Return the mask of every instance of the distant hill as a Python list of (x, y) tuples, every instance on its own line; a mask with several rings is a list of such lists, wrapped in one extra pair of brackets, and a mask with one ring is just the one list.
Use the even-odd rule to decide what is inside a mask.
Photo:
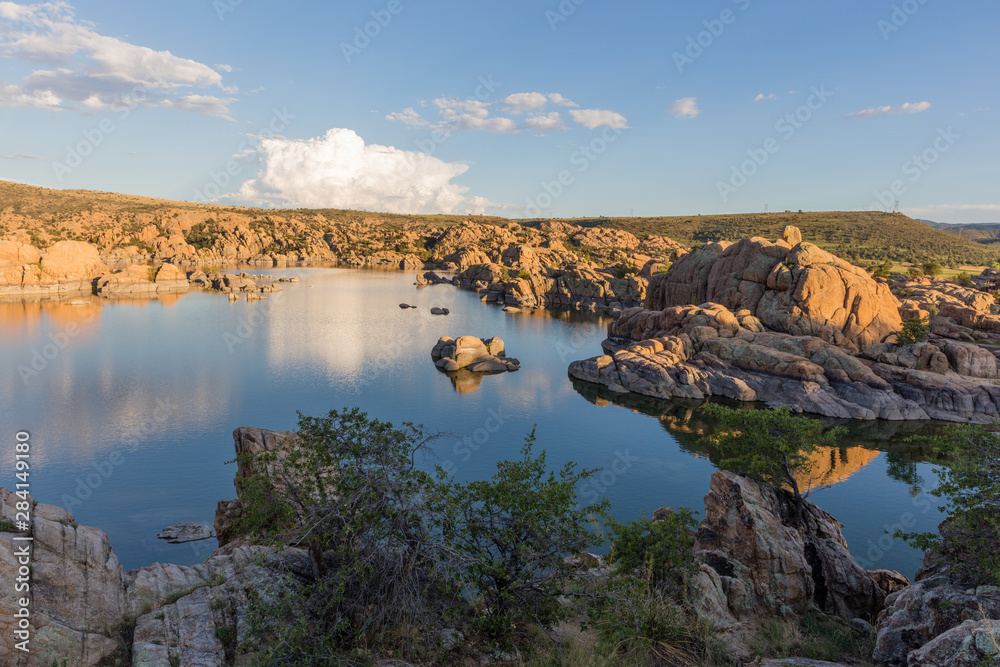
[(919, 219), (921, 223), (957, 236), (963, 239), (986, 245), (994, 244), (1000, 242), (1000, 222), (974, 223), (944, 223)]
[(875, 212), (787, 212), (783, 213), (682, 216), (644, 218), (629, 218), (575, 219), (563, 221), (588, 226), (616, 227), (640, 236), (647, 234), (664, 235), (686, 244), (731, 240), (754, 235), (772, 239), (779, 237), (785, 225), (795, 225), (800, 229), (804, 238), (845, 259), (856, 262), (891, 260), (895, 262), (918, 263), (934, 260), (948, 266), (968, 265), (984, 266), (1000, 258), (1000, 246), (994, 248), (949, 232), (932, 228), (902, 214)]
[[(41, 248), (61, 238), (94, 241), (100, 237), (123, 237), (122, 243), (132, 242), (152, 225), (166, 235), (171, 228), (198, 247), (209, 244), (213, 230), (244, 224), (255, 230), (267, 232), (309, 229), (321, 234), (336, 225), (361, 222), (388, 230), (405, 230), (419, 234), (468, 221), (498, 225), (512, 222), (537, 227), (544, 220), (512, 220), (498, 217), (454, 215), (405, 215), (334, 209), (304, 209), (282, 210), (210, 205), (96, 191), (56, 190), (0, 181), (0, 235), (28, 237)], [(946, 266), (970, 265), (983, 266), (1000, 259), (1000, 244), (988, 229), (981, 229), (974, 238), (966, 226), (946, 231), (899, 214), (875, 212), (788, 212), (782, 213), (612, 218), (583, 218), (558, 220), (578, 227), (604, 227), (624, 230), (643, 238), (648, 235), (663, 235), (687, 245), (737, 239), (755, 235), (770, 239), (779, 238), (785, 225), (796, 225), (801, 231), (804, 239), (855, 263), (886, 260), (918, 263), (934, 260)]]

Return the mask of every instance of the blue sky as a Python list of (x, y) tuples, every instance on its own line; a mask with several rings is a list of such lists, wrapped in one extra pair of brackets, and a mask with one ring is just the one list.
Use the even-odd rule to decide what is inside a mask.
[(0, 2), (0, 178), (49, 187), (95, 189), (178, 199), (288, 207), (330, 207), (402, 212), (483, 212), (508, 216), (676, 215), (774, 210), (864, 210), (895, 206), (916, 217), (952, 222), (1000, 221), (997, 112), (1000, 108), (1000, 7), (988, 0), (826, 1), (719, 0), (697, 3), (513, 0), (501, 3), (397, 0), (279, 5), (248, 0), (179, 0), (169, 3), (86, 2), (43, 4)]

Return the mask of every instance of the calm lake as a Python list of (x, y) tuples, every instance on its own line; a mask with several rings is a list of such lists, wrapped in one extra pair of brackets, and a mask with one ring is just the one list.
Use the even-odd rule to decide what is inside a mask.
[[(463, 480), (490, 477), (498, 460), (517, 456), (526, 434), (537, 424), (538, 446), (547, 450), (552, 467), (571, 461), (606, 470), (580, 493), (585, 501), (608, 495), (615, 517), (624, 521), (663, 506), (688, 506), (700, 512), (714, 465), (698, 436), (713, 425), (698, 416), (695, 404), (619, 398), (595, 386), (572, 381), (565, 370), (570, 361), (599, 354), (608, 318), (563, 311), (507, 313), (449, 285), (414, 288), (412, 273), (326, 268), (291, 268), (249, 272), (301, 279), (263, 301), (230, 303), (224, 295), (196, 292), (149, 301), (108, 301), (88, 296), (85, 303), (0, 303), (0, 419), (8, 445), (0, 449), (7, 488), (14, 488), (14, 434), (22, 429), (31, 433), (31, 492), (37, 500), (67, 507), (79, 523), (104, 529), (125, 568), (136, 568), (157, 561), (191, 564), (202, 561), (216, 546), (214, 540), (172, 546), (155, 538), (160, 529), (185, 520), (212, 523), (217, 500), (235, 496), (232, 430), (240, 425), (282, 430), (295, 428), (298, 412), (319, 416), (334, 408), (356, 406), (385, 421), (422, 423), (427, 431), (448, 433), (436, 443), (441, 463)], [(937, 480), (919, 445), (903, 441), (908, 435), (935, 431), (935, 426), (883, 423), (854, 423), (841, 449), (824, 451), (816, 458), (821, 475), (811, 499), (841, 521), (851, 550), (865, 567), (896, 569), (911, 577), (920, 563), (920, 554), (884, 533), (886, 527), (931, 532), (941, 519), (937, 499), (926, 494)], [(521, 360), (520, 372), (484, 377), (450, 377), (436, 370), (429, 354), (439, 336), (501, 336), (509, 355)], [(450, 308), (450, 316), (431, 316), (433, 305)], [(419, 308), (400, 310), (401, 301)]]

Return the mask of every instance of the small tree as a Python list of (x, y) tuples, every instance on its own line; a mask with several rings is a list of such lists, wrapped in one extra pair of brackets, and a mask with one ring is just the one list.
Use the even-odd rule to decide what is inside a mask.
[(464, 485), (454, 483), (439, 469), (443, 495), (448, 497), (453, 516), (443, 524), (443, 535), (468, 561), (464, 576), (468, 587), (481, 597), (475, 624), (488, 636), (503, 643), (521, 626), (534, 621), (546, 629), (566, 617), (569, 612), (557, 601), (571, 577), (562, 557), (600, 544), (603, 538), (589, 525), (593, 515), (605, 515), (609, 505), (607, 499), (580, 508), (577, 502), (577, 486), (583, 480), (593, 476), (598, 470), (576, 470), (576, 463), (567, 463), (557, 474), (547, 469), (545, 451), (535, 457), (532, 452), (535, 436), (534, 429), (525, 439), (521, 459), (497, 463), (497, 473), (488, 481), (474, 481)]
[(930, 261), (923, 264), (921, 268), (924, 274), (934, 277), (940, 275), (943, 269), (942, 265), (935, 261)]
[(872, 277), (887, 279), (890, 277), (893, 266), (893, 262), (887, 259), (883, 263), (874, 265), (871, 268)]
[(920, 318), (914, 317), (903, 320), (902, 329), (897, 335), (896, 344), (900, 346), (911, 345), (918, 342), (926, 341), (929, 333), (929, 324), (927, 318)]
[(935, 450), (949, 457), (948, 463), (934, 471), (939, 476), (939, 486), (929, 493), (946, 501), (939, 509), (950, 515), (939, 533), (895, 533), (917, 548), (938, 550), (957, 568), (959, 573), (972, 580), (1000, 583), (1000, 484), (1000, 437), (981, 425), (964, 424), (948, 427), (943, 435), (928, 439)]
[(792, 493), (795, 511), (794, 520), (796, 524), (801, 523), (804, 498), (809, 494), (802, 493), (797, 476), (809, 476), (813, 466), (810, 456), (819, 446), (835, 447), (838, 439), (846, 430), (839, 427), (824, 431), (822, 423), (817, 420), (792, 414), (787, 407), (764, 410), (733, 409), (717, 404), (708, 404), (704, 410), (705, 414), (717, 419), (725, 430), (706, 436), (705, 441), (716, 448), (722, 456), (719, 466), (740, 472), (777, 487), (787, 487)]

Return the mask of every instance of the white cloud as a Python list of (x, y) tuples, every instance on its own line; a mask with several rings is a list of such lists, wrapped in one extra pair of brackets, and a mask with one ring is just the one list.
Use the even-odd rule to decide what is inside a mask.
[(0, 154), (0, 159), (17, 160), (27, 160), (38, 161), (45, 160), (45, 158), (40, 157), (28, 154), (17, 153), (19, 154), (11, 154), (7, 155), (3, 154)]
[(547, 97), (540, 93), (532, 92), (530, 93), (519, 93), (510, 95), (504, 100), (510, 111), (515, 114), (530, 111), (543, 109), (547, 102)]
[(231, 65), (225, 64), (216, 64), (215, 69), (222, 72), (230, 73), (233, 69)]
[(666, 108), (667, 112), (671, 113), (675, 118), (682, 119), (688, 119), (697, 117), (701, 111), (698, 109), (695, 97), (680, 98)]
[[(500, 101), (488, 101), (476, 99), (460, 99), (441, 97), (434, 99), (432, 103), (440, 117), (439, 121), (432, 124), (425, 120), (412, 107), (385, 115), (386, 120), (419, 126), (431, 124), (433, 128), (449, 133), (455, 130), (473, 130), (517, 134), (524, 131), (543, 133), (548, 131), (568, 129), (560, 112), (544, 112), (545, 105), (550, 102), (566, 107), (577, 107), (577, 104), (557, 93), (544, 94), (530, 92), (513, 94)], [(574, 121), (592, 129), (598, 127), (627, 128), (626, 117), (612, 111), (589, 109), (585, 110), (569, 110)], [(509, 115), (526, 115), (522, 122), (503, 115), (492, 115), (498, 110)], [(420, 106), (428, 106), (422, 100)]]
[(386, 119), (391, 121), (404, 123), (405, 125), (414, 126), (425, 126), (430, 123), (421, 117), (412, 107), (408, 107), (401, 112), (394, 112), (385, 116)]
[(549, 93), (549, 100), (556, 104), (567, 107), (579, 107), (579, 105), (572, 101), (557, 93)]
[[(208, 65), (99, 34), (87, 23), (76, 20), (71, 5), (62, 2), (26, 5), (0, 1), (0, 55), (29, 62), (38, 68), (27, 75), (21, 84), (6, 83), (0, 91), (0, 106), (57, 108), (93, 111), (116, 104), (124, 106), (166, 106), (196, 113), (204, 113), (228, 117), (228, 99), (193, 93), (193, 89), (218, 88), (225, 92), (235, 92), (235, 88), (224, 87), (221, 74)], [(217, 65), (218, 70), (229, 71), (228, 66)]]
[(627, 128), (627, 119), (622, 115), (612, 111), (594, 109), (574, 110), (569, 110), (569, 112), (574, 121), (590, 129), (594, 129), (600, 127), (606, 127), (614, 129), (623, 129)]
[(524, 122), (525, 128), (538, 132), (542, 132), (567, 129), (559, 112), (551, 112), (547, 114), (541, 114), (528, 117)]
[(767, 95), (760, 93), (754, 98), (753, 102), (759, 102), (765, 100), (770, 100), (777, 99), (776, 95), (772, 93)]
[[(466, 204), (466, 187), (453, 184), (451, 180), (469, 169), (466, 164), (448, 163), (428, 155), (375, 144), (366, 145), (361, 137), (349, 129), (335, 128), (320, 137), (298, 141), (278, 136), (263, 138), (260, 143), (261, 168), (256, 177), (245, 182), (233, 198), (257, 205), (291, 207), (326, 207), (373, 210), (400, 213), (449, 213)], [(469, 205), (483, 205), (475, 198)]]
[(846, 117), (853, 117), (866, 118), (880, 115), (900, 113), (913, 114), (922, 112), (932, 107), (929, 102), (924, 101), (917, 103), (905, 103), (899, 106), (890, 106), (872, 107), (856, 112), (849, 113)]

